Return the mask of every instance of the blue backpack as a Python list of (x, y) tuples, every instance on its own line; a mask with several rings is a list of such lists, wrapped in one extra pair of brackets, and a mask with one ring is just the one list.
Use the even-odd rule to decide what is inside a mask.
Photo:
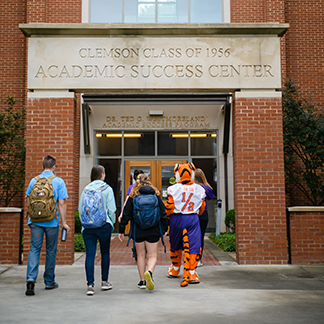
[(133, 197), (133, 219), (127, 245), (127, 247), (132, 236), (132, 231), (134, 232), (133, 239), (133, 256), (135, 256), (135, 242), (136, 226), (138, 226), (143, 230), (151, 228), (157, 225), (159, 225), (160, 232), (161, 236), (161, 240), (164, 247), (166, 253), (166, 248), (164, 244), (163, 237), (162, 229), (160, 219), (160, 209), (159, 205), (158, 198), (155, 194), (140, 194), (140, 195)]
[(102, 195), (102, 191), (103, 191), (109, 187), (106, 183), (100, 190), (89, 189), (89, 190), (84, 189), (84, 193), (82, 203), (82, 212), (80, 218), (82, 226), (87, 229), (96, 228), (102, 227), (106, 222), (107, 216), (107, 212), (106, 212)]
[(133, 198), (133, 219), (136, 224), (143, 230), (148, 229), (157, 225), (160, 221), (160, 210), (157, 196), (154, 194), (141, 194)]

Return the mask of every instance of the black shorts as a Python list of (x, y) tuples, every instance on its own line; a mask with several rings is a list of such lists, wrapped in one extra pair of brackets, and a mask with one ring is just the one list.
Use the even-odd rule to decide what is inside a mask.
[(158, 242), (161, 236), (160, 235), (152, 234), (153, 235), (142, 236), (138, 237), (137, 234), (135, 240), (136, 243), (140, 243), (145, 241), (150, 243), (154, 243)]

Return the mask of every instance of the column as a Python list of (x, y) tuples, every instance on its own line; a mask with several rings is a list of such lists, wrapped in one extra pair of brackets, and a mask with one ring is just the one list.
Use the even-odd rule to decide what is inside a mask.
[[(73, 264), (74, 260), (74, 216), (78, 203), (79, 153), (79, 113), (77, 107), (77, 100), (74, 92), (62, 91), (35, 91), (28, 93), (27, 101), (26, 158), (26, 179), (25, 183), (26, 189), (31, 179), (41, 173), (43, 169), (42, 164), (43, 158), (48, 154), (53, 155), (57, 160), (58, 169), (55, 174), (60, 177), (65, 181), (69, 198), (67, 201), (67, 223), (72, 228), (65, 243), (59, 240), (57, 254), (57, 265), (66, 265)], [(30, 241), (30, 232), (26, 219), (24, 229), (24, 244), (23, 263), (27, 264)], [(45, 240), (44, 242), (40, 264), (44, 264), (45, 256)], [(60, 230), (62, 224), (60, 220)]]
[(286, 224), (285, 197), (284, 167), (281, 92), (257, 90), (253, 91), (244, 91), (236, 92), (233, 107), (233, 142), (234, 164), (234, 192), (236, 224), (237, 263), (242, 264), (287, 264), (287, 247)]

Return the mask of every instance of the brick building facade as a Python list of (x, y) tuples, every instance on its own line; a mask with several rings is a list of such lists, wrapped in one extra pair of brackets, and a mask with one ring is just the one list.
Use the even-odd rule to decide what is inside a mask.
[[(70, 198), (68, 202), (67, 221), (70, 225), (74, 223), (74, 212), (77, 208), (80, 189), (80, 148), (84, 144), (80, 141), (81, 117), (81, 91), (70, 91), (64, 95), (28, 94), (27, 74), (28, 66), (28, 40), (19, 28), (19, 24), (82, 24), (84, 5), (81, 0), (44, 0), (40, 1), (22, 0), (13, 0), (0, 4), (1, 29), (6, 31), (2, 36), (2, 48), (0, 60), (2, 68), (0, 76), (0, 110), (4, 107), (2, 101), (8, 93), (21, 100), (17, 107), (27, 106), (26, 153), (26, 187), (32, 177), (41, 172), (43, 157), (47, 154), (52, 154), (57, 158), (59, 167), (57, 174), (65, 180)], [(286, 207), (284, 181), (282, 133), (282, 119), (281, 98), (276, 95), (246, 95), (233, 92), (232, 121), (233, 184), (234, 188), (233, 201), (230, 207), (235, 208), (237, 219), (237, 258), (239, 264), (287, 264), (286, 235)], [(319, 31), (323, 29), (323, 5), (320, 1), (262, 0), (225, 0), (230, 7), (230, 22), (234, 24), (269, 23), (289, 24), (289, 29), (280, 40), (281, 79), (292, 78), (301, 88), (303, 95), (310, 96), (323, 107), (324, 99), (322, 88), (324, 79), (323, 54), (324, 36)], [(58, 264), (73, 264), (73, 235), (70, 235), (65, 243), (59, 243), (58, 252)], [(25, 224), (24, 239), (24, 263), (27, 259), (29, 232)], [(24, 196), (20, 194), (10, 205), (24, 207)], [(297, 191), (289, 204), (291, 206), (300, 204), (300, 196)], [(144, 93), (145, 89), (138, 91)]]

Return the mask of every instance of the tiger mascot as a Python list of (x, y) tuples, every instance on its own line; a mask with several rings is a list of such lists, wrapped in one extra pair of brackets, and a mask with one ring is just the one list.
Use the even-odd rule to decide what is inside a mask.
[(199, 259), (201, 244), (201, 234), (199, 222), (199, 215), (203, 213), (205, 205), (205, 191), (202, 186), (194, 183), (194, 175), (195, 167), (192, 162), (185, 164), (176, 164), (174, 169), (176, 184), (167, 188), (168, 199), (165, 205), (167, 214), (170, 219), (169, 239), (170, 241), (170, 255), (172, 263), (167, 272), (168, 278), (178, 278), (182, 260), (182, 249), (184, 252), (184, 265), (183, 280), (180, 284), (181, 287), (200, 282), (196, 269)]

